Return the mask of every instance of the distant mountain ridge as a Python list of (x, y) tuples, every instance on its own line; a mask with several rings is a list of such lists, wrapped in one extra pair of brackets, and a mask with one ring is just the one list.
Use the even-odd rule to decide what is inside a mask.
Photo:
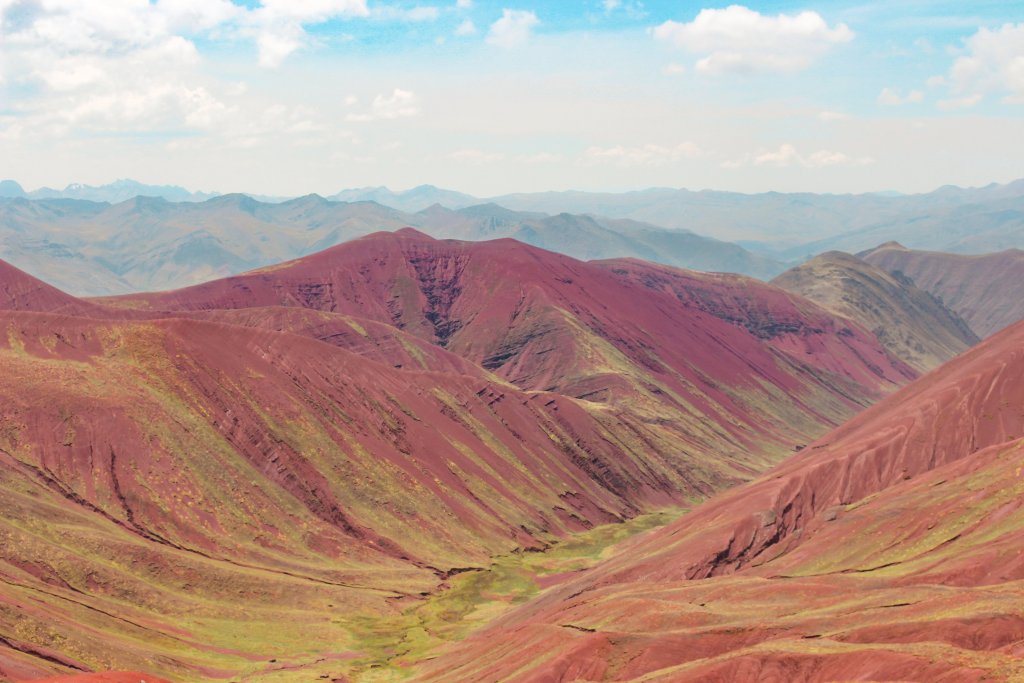
[(920, 371), (925, 372), (939, 366), (980, 341), (966, 322), (931, 294), (916, 287), (911, 279), (897, 272), (891, 274), (855, 256), (841, 252), (826, 252), (801, 265), (789, 270), (772, 280), (772, 284), (802, 295), (839, 314), (855, 320), (874, 333), (889, 351)]
[[(894, 239), (914, 249), (972, 254), (1024, 247), (1024, 179), (977, 188), (946, 186), (925, 194), (872, 193), (855, 195), (768, 192), (758, 194), (662, 188), (616, 193), (570, 191), (509, 194), (486, 199), (426, 184), (401, 192), (378, 186), (343, 190), (326, 198), (316, 195), (287, 199), (236, 194), (193, 193), (176, 186), (150, 186), (125, 179), (99, 188), (73, 184), (61, 191), (44, 188), (27, 194), (15, 181), (0, 181), (0, 256), (75, 293), (91, 295), (177, 287), (302, 255), (376, 230), (413, 226), (434, 236), (476, 240), (507, 236), (580, 258), (634, 257), (697, 270), (742, 273), (766, 280), (820, 253), (837, 250), (855, 253)], [(123, 235), (113, 242), (85, 247), (67, 227), (84, 213), (99, 214), (106, 210), (80, 203), (91, 200), (145, 209), (138, 196), (203, 208), (149, 208), (152, 216), (137, 220), (150, 225), (161, 212), (172, 223), (159, 231), (134, 223), (123, 206), (118, 229), (151, 235), (155, 240), (132, 247)], [(229, 211), (230, 207), (258, 222), (254, 232), (262, 244), (248, 245), (237, 236), (254, 230), (238, 217), (224, 217), (230, 225), (209, 225), (207, 212)], [(55, 215), (35, 221), (12, 215), (11, 205), (32, 200), (65, 203), (35, 208), (35, 212)], [(187, 252), (199, 256), (200, 266), (191, 269), (179, 262)], [(109, 230), (95, 221), (75, 229), (95, 230), (112, 237)], [(289, 240), (272, 233), (270, 223), (293, 235)], [(196, 220), (191, 231), (182, 217), (187, 213)]]
[(203, 201), (216, 196), (220, 193), (193, 192), (179, 186), (167, 185), (150, 185), (127, 179), (120, 179), (106, 185), (94, 186), (78, 183), (69, 184), (62, 190), (46, 187), (26, 192), (18, 182), (9, 179), (0, 181), (0, 198), (51, 199), (77, 199), (98, 202), (118, 203), (139, 196), (159, 197), (171, 201)]
[[(74, 298), (0, 261), (0, 634), (0, 680), (28, 680), (60, 673), (141, 670), (175, 681), (254, 680), (289, 672), (288, 680), (358, 680), (392, 655), (409, 610), (450, 593), (455, 575), (483, 570), (501, 555), (542, 550), (585, 529), (681, 506), (756, 474), (916, 375), (863, 328), (801, 297), (747, 277), (696, 273), (630, 259), (586, 263), (508, 239), (474, 242), (434, 239), (413, 229), (373, 234), (293, 261), (180, 290), (92, 302)], [(215, 200), (227, 218), (241, 210), (258, 219), (267, 207), (246, 197)], [(129, 208), (155, 218), (146, 230), (159, 230), (170, 203), (149, 198)], [(299, 215), (317, 208), (323, 200), (306, 197), (282, 209)]]
[(1021, 497), (1021, 473), (1024, 466), (1024, 323), (1016, 324), (866, 410), (750, 484), (727, 491), (666, 526), (637, 539), (616, 556), (591, 569), (569, 574), (562, 582), (422, 663), (413, 681), (455, 683), (506, 680), (638, 680), (696, 683), (744, 681), (1020, 681), (1024, 675), (1022, 653), (1021, 582), (1024, 577), (1024, 502)]
[(172, 202), (163, 198), (139, 196), (113, 205), (77, 199), (30, 200), (22, 197), (0, 200), (0, 256), (38, 277), (80, 295), (103, 295), (175, 288), (230, 275), (312, 253), (373, 232), (413, 226), (435, 237), (478, 240), (508, 237), (584, 259), (622, 257), (636, 257), (697, 270), (738, 272), (767, 279), (784, 270), (783, 264), (733, 245), (687, 232), (666, 230), (648, 225), (565, 214), (555, 216), (517, 212), (490, 203), (454, 211), (435, 204), (415, 214), (406, 213), (372, 201), (338, 202), (314, 194), (272, 204), (241, 194), (228, 194), (197, 202)]
[(964, 319), (978, 336), (983, 338), (1024, 319), (1024, 298), (1020, 293), (1020, 283), (1024, 282), (1024, 250), (1012, 249), (994, 253), (974, 255), (953, 254), (909, 249), (896, 242), (890, 242), (860, 254), (864, 260), (888, 272), (912, 278), (917, 286), (935, 296)]

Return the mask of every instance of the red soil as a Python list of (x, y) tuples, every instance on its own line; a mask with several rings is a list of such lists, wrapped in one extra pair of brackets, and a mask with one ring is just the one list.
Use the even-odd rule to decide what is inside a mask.
[(949, 308), (961, 316), (978, 336), (984, 338), (1024, 318), (1024, 300), (1012, 284), (1024, 281), (1024, 251), (1017, 249), (982, 255), (967, 255), (911, 250), (896, 244), (888, 244), (866, 253), (863, 259), (891, 273), (898, 271), (911, 278), (917, 287), (937, 297)]
[(527, 604), (425, 666), (424, 679), (454, 681), (497, 679), (546, 681), (595, 680), (748, 681), (890, 680), (936, 681), (1023, 680), (1024, 640), (1024, 477), (1024, 322), (1006, 330), (873, 407), (750, 484), (726, 492), (668, 526), (638, 539), (619, 555)]
[(76, 298), (49, 285), (3, 261), (0, 261), (0, 310), (56, 312), (72, 315), (89, 315), (101, 311), (100, 307)]
[[(286, 264), (180, 291), (93, 303), (74, 299), (10, 269), (0, 329), (0, 633), (25, 632), (19, 643), (0, 643), (0, 676), (27, 666), (141, 669), (162, 661), (162, 674), (230, 677), (268, 655), (265, 645), (203, 643), (204, 620), (183, 618), (197, 609), (233, 624), (251, 610), (282, 611), (320, 634), (328, 605), (346, 604), (357, 614), (385, 613), (442, 582), (451, 570), (482, 565), (494, 554), (542, 546), (571, 532), (699, 498), (755, 475), (770, 463), (914, 375), (869, 335), (806, 301), (750, 279), (699, 275), (632, 262), (588, 264), (506, 240), (478, 244), (439, 241), (409, 230), (376, 235)], [(718, 539), (708, 535), (688, 572), (718, 573), (732, 570), (705, 555), (720, 551)], [(765, 504), (785, 496), (765, 488)], [(59, 653), (75, 652), (69, 666)]]
[[(442, 347), (524, 389), (553, 391), (603, 404), (633, 399), (664, 404), (721, 425), (742, 449), (763, 450), (765, 440), (792, 448), (778, 437), (776, 424), (792, 421), (775, 412), (781, 399), (811, 423), (834, 423), (915, 376), (914, 370), (887, 354), (869, 333), (805, 300), (749, 278), (699, 274), (636, 262), (585, 263), (509, 240), (476, 243), (434, 240), (409, 228), (395, 233), (377, 233), (286, 264), (177, 291), (108, 299), (108, 303), (152, 310), (201, 311), (220, 309), (299, 307), (375, 320)], [(222, 313), (207, 313), (215, 318), (236, 321)], [(316, 335), (331, 342), (330, 334)]]
[(171, 683), (162, 678), (138, 672), (105, 672), (103, 673), (91, 673), (36, 679), (31, 683)]

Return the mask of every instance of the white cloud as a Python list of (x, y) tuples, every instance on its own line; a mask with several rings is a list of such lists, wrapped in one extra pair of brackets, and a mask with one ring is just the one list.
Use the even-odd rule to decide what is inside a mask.
[(373, 8), (370, 16), (377, 19), (394, 21), (417, 22), (434, 21), (440, 17), (440, 8), (433, 6), (418, 6), (407, 9), (389, 6), (378, 6)]
[(278, 66), (290, 55), (304, 45), (305, 34), (300, 25), (292, 22), (288, 22), (276, 27), (264, 29), (257, 34), (256, 40), (258, 51), (258, 62), (260, 66), (267, 68), (274, 68)]
[(290, 19), (307, 23), (313, 23), (322, 22), (335, 17), (350, 16), (369, 16), (366, 0), (262, 0), (262, 7), (256, 11), (261, 12), (267, 17), (279, 20), (284, 19)]
[(557, 163), (563, 160), (563, 155), (544, 152), (531, 155), (524, 155), (517, 158), (518, 161), (528, 164), (550, 164)]
[[(204, 145), (251, 146), (272, 136), (300, 144), (314, 134), (324, 137), (325, 124), (313, 107), (295, 107), (273, 112), (267, 107), (251, 108), (245, 83), (226, 81), (218, 83), (204, 67), (204, 60), (192, 39), (200, 37), (215, 40), (253, 39), (258, 46), (260, 63), (272, 67), (308, 42), (302, 24), (340, 16), (359, 16), (365, 9), (365, 0), (269, 1), (252, 10), (225, 0), (109, 0), (87, 4), (76, 0), (51, 0), (21, 4), (16, 17), (7, 11), (14, 5), (0, 0), (0, 61), (6, 78), (32, 93), (6, 104), (17, 129), (4, 123), (12, 137), (27, 141), (47, 141), (81, 134), (97, 137), (188, 135), (172, 147), (186, 149), (191, 142), (206, 138)], [(329, 134), (344, 137), (339, 130)]]
[(972, 107), (976, 105), (983, 99), (983, 95), (979, 93), (958, 98), (943, 99), (937, 102), (939, 108), (947, 110), (966, 108)]
[(487, 42), (494, 45), (505, 48), (511, 48), (526, 43), (529, 39), (533, 28), (539, 25), (540, 21), (534, 12), (530, 11), (503, 9), (502, 17), (492, 24), (488, 33)]
[(456, 0), (456, 8), (464, 10), (472, 8), (473, 4), (473, 0)]
[(852, 157), (844, 153), (825, 149), (821, 149), (807, 155), (802, 154), (793, 144), (786, 143), (773, 150), (761, 150), (756, 153), (747, 155), (737, 160), (724, 162), (721, 166), (725, 168), (738, 168), (746, 166), (770, 166), (782, 168), (792, 167), (817, 168), (833, 166), (862, 166), (874, 163), (874, 159), (870, 157)]
[(370, 13), (364, 0), (263, 0), (261, 7), (250, 12), (245, 18), (242, 33), (255, 36), (258, 50), (260, 65), (269, 68), (277, 67), (290, 55), (305, 45), (308, 39), (303, 25), (321, 23), (337, 17), (367, 17)]
[(581, 161), (586, 164), (607, 163), (612, 163), (624, 166), (661, 165), (699, 157), (703, 155), (702, 150), (692, 142), (684, 142), (674, 146), (666, 146), (654, 144), (648, 144), (640, 146), (617, 146), (605, 148), (594, 146), (584, 151)]
[[(390, 95), (386, 96), (382, 94), (377, 95), (372, 102), (371, 109), (367, 112), (359, 114), (348, 114), (347, 120), (353, 122), (366, 122), (380, 120), (393, 120), (418, 116), (420, 112), (418, 98), (413, 92), (396, 88)], [(345, 100), (347, 105), (349, 100)]]
[(684, 23), (669, 20), (653, 29), (654, 38), (703, 57), (699, 58), (695, 67), (697, 71), (707, 73), (793, 72), (804, 69), (835, 45), (851, 41), (855, 34), (843, 23), (831, 28), (817, 12), (805, 11), (795, 15), (766, 16), (742, 6), (733, 5), (723, 9), (703, 9), (692, 22)]
[(849, 115), (842, 112), (830, 111), (826, 110), (818, 113), (817, 118), (824, 122), (832, 122), (845, 120), (849, 119)]
[[(16, 6), (7, 0), (0, 8), (0, 60), (7, 63), (6, 73), (18, 78), (17, 63), (24, 56), (49, 58), (88, 55), (125, 56), (135, 50), (149, 48), (172, 39), (189, 42), (189, 38), (201, 35), (245, 37), (256, 42), (261, 66), (278, 66), (283, 60), (309, 42), (303, 26), (336, 18), (369, 16), (365, 0), (264, 0), (260, 6), (250, 9), (226, 0), (108, 0), (86, 3), (79, 0), (54, 0), (18, 3), (17, 19), (10, 9)], [(422, 16), (423, 10), (409, 10), (410, 16)]]
[(462, 22), (459, 25), (455, 30), (455, 35), (460, 36), (467, 36), (475, 34), (477, 31), (476, 27), (472, 20), (467, 19)]
[(157, 5), (158, 10), (167, 20), (169, 29), (173, 31), (180, 31), (197, 32), (209, 30), (219, 26), (240, 19), (246, 11), (228, 0), (158, 0)]
[(632, 19), (639, 19), (645, 17), (648, 13), (644, 10), (642, 2), (635, 0), (602, 0), (601, 6), (606, 14), (618, 13), (623, 14)]
[(887, 106), (898, 106), (908, 104), (914, 104), (923, 102), (924, 98), (924, 93), (919, 90), (913, 90), (908, 92), (906, 96), (902, 96), (897, 90), (887, 87), (882, 89), (877, 99), (878, 103)]
[(686, 69), (685, 65), (673, 62), (666, 65), (662, 70), (663, 74), (671, 76), (675, 75), (679, 75), (685, 73)]
[(788, 166), (800, 159), (800, 155), (792, 144), (784, 144), (774, 151), (768, 151), (762, 152), (754, 156), (753, 160), (753, 164), (757, 166), (765, 165)]
[(446, 158), (459, 162), (474, 165), (480, 165), (500, 161), (504, 159), (504, 155), (493, 152), (489, 152), (475, 148), (466, 148), (448, 154)]
[(1002, 93), (1004, 102), (1020, 104), (1024, 103), (1024, 23), (1012, 24), (1008, 23), (995, 30), (982, 28), (965, 40), (963, 53), (954, 61), (946, 80), (955, 99), (945, 101), (960, 106), (971, 106), (982, 100), (984, 96), (994, 93)]

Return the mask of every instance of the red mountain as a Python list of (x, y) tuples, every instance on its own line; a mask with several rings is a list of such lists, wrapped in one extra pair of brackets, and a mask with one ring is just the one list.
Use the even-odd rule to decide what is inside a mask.
[[(383, 632), (462, 571), (487, 565), (495, 555), (546, 547), (573, 532), (691, 501), (750, 477), (913, 374), (866, 333), (805, 300), (752, 280), (695, 274), (633, 262), (587, 264), (505, 240), (479, 244), (438, 241), (407, 231), (373, 236), (280, 266), (186, 290), (110, 301), (120, 307), (82, 302), (45, 288), (21, 310), (0, 312), (0, 507), (0, 674), (9, 678), (100, 670), (152, 670), (172, 680), (326, 675), (371, 667)], [(9, 291), (26, 292), (15, 278)]]
[(1017, 249), (982, 255), (965, 255), (907, 249), (896, 243), (888, 243), (861, 255), (864, 260), (891, 273), (900, 273), (912, 279), (916, 286), (932, 294), (963, 318), (978, 336), (984, 338), (1024, 318), (1024, 300), (1010, 284), (1024, 281), (1024, 251)]
[(665, 435), (696, 455), (712, 446), (724, 457), (764, 450), (764, 440), (788, 450), (795, 441), (779, 435), (776, 427), (786, 424), (809, 435), (821, 422), (835, 423), (915, 373), (886, 353), (869, 333), (805, 300), (748, 278), (699, 274), (635, 262), (586, 263), (509, 240), (476, 243), (435, 240), (408, 228), (396, 233), (379, 233), (279, 266), (172, 292), (111, 299), (109, 303), (134, 308), (186, 311), (262, 307), (300, 307), (374, 319), (447, 349), (525, 389), (552, 391), (616, 407), (643, 406), (648, 413), (670, 408), (724, 427), (728, 434), (695, 433), (690, 427)]
[(486, 680), (661, 680), (684, 681), (782, 680), (789, 681), (874, 680), (1010, 681), (1024, 678), (1024, 554), (1024, 499), (1021, 474), (1024, 463), (1024, 325), (1019, 323), (864, 412), (754, 482), (722, 494), (673, 523), (627, 545), (618, 556), (542, 595), (424, 667), (423, 679), (453, 681)]
[(71, 296), (12, 266), (4, 261), (0, 261), (0, 311), (41, 311), (65, 313), (71, 315), (88, 315), (96, 312), (99, 307)]

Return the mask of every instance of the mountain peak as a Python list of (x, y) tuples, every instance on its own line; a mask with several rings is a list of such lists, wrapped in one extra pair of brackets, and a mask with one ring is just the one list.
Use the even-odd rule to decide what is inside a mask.
[(819, 255), (809, 261), (778, 276), (772, 283), (809, 299), (874, 331), (887, 350), (919, 371), (927, 371), (947, 361), (976, 343), (978, 339), (963, 320), (928, 293), (920, 290), (906, 277), (897, 277), (858, 257), (839, 251), (830, 251)]
[(0, 181), (0, 198), (16, 198), (25, 197), (26, 193), (20, 184), (13, 180), (8, 179)]
[(431, 242), (436, 241), (433, 237), (413, 227), (406, 226), (391, 233), (397, 236), (408, 239), (414, 239), (424, 241), (429, 241)]

